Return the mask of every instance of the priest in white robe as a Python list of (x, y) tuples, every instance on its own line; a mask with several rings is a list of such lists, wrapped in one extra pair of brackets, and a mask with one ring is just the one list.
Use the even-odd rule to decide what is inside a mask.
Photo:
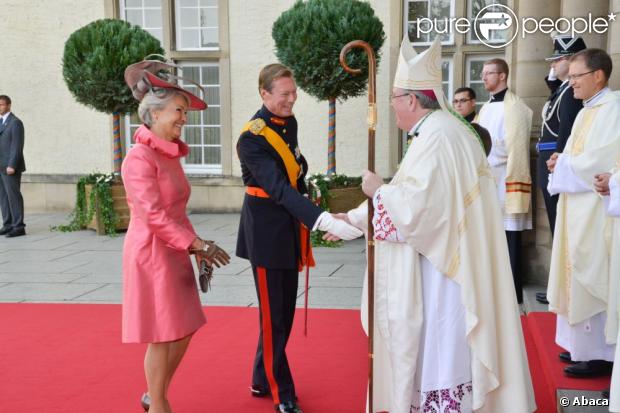
[(607, 85), (612, 66), (611, 60), (605, 51), (598, 49), (586, 49), (574, 55), (571, 60), (568, 76), (576, 99), (583, 99), (584, 107), (577, 116), (565, 148), (561, 154), (553, 154), (547, 163), (550, 171), (548, 189), (550, 194), (560, 194), (554, 235), (547, 297), (549, 302), (549, 309), (557, 314), (556, 343), (570, 352), (571, 360), (579, 362), (564, 368), (565, 374), (576, 377), (593, 377), (610, 373), (617, 333), (617, 319), (615, 309), (608, 309), (617, 299), (610, 297), (610, 247), (615, 220), (606, 214), (604, 201), (594, 188), (594, 177), (599, 174), (611, 170), (620, 155), (620, 96), (610, 91)]
[[(375, 226), (374, 400), (373, 413), (445, 412), (530, 413), (536, 408), (514, 289), (495, 183), (479, 137), (465, 120), (449, 108), (442, 91), (440, 43), (436, 40), (429, 49), (417, 55), (406, 36), (403, 41), (391, 101), (399, 128), (409, 132), (413, 139), (396, 174), (388, 185), (374, 173), (364, 172), (363, 189), (376, 205)], [(362, 230), (366, 227), (367, 212), (366, 203), (346, 214), (346, 219)], [(367, 293), (365, 288), (362, 303), (362, 318), (366, 327)]]
[(490, 92), (490, 100), (484, 104), (476, 118), (480, 125), (488, 130), (492, 139), (492, 149), (487, 157), (497, 185), (497, 191), (503, 213), (504, 227), (508, 244), (510, 260), (518, 303), (523, 302), (522, 283), (522, 268), (521, 237), (522, 231), (532, 229), (531, 189), (530, 158), (529, 154), (532, 118), (532, 111), (519, 96), (509, 90), (507, 84), (509, 72), (508, 64), (502, 59), (496, 58), (485, 62), (482, 73), (482, 79), (485, 89)]

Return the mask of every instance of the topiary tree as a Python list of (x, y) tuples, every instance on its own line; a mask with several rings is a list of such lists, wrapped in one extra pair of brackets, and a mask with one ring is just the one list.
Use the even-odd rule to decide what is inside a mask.
[(113, 115), (114, 172), (119, 174), (122, 158), (120, 135), (120, 113), (136, 112), (138, 103), (132, 95), (124, 80), (124, 71), (127, 66), (141, 60), (149, 54), (164, 54), (160, 41), (141, 28), (120, 20), (112, 19), (103, 19), (92, 22), (72, 33), (65, 44), (63, 59), (63, 76), (70, 91), (77, 101), (98, 111)]
[(353, 40), (364, 40), (374, 48), (378, 64), (380, 59), (379, 51), (385, 39), (382, 22), (376, 17), (369, 3), (357, 0), (299, 0), (277, 19), (272, 28), (272, 34), (276, 47), (276, 55), (280, 61), (294, 71), (297, 83), (301, 89), (320, 100), (327, 100), (329, 104), (328, 149), (328, 174), (336, 174), (335, 140), (336, 136), (335, 124), (336, 108), (336, 100), (343, 101), (351, 97), (361, 96), (365, 91), (368, 77), (367, 58), (362, 49), (354, 49), (347, 56), (347, 61), (350, 67), (363, 68), (361, 75), (354, 76), (345, 72), (339, 62), (339, 54), (344, 45)]

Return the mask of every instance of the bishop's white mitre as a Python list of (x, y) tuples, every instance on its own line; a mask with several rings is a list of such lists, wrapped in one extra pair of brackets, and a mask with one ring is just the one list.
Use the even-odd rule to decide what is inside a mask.
[(432, 90), (436, 98), (442, 109), (447, 110), (447, 102), (443, 93), (442, 79), (441, 45), (440, 36), (437, 36), (432, 44), (428, 49), (421, 53), (416, 53), (412, 46), (407, 34), (405, 34), (401, 46), (398, 63), (394, 80), (393, 87), (408, 90)]

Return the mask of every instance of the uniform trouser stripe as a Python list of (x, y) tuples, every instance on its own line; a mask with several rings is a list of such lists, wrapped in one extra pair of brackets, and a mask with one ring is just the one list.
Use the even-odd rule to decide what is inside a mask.
[(262, 325), (262, 332), (263, 360), (265, 368), (265, 372), (275, 404), (279, 404), (280, 402), (278, 385), (273, 372), (273, 341), (272, 330), (271, 313), (268, 289), (266, 269), (263, 267), (256, 267), (257, 273)]

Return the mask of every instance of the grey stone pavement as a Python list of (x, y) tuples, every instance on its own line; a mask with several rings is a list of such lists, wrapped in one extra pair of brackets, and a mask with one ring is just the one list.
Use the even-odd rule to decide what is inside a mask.
[[(49, 231), (51, 226), (67, 222), (67, 213), (48, 214), (26, 214), (27, 236), (8, 239), (0, 235), (0, 302), (120, 303), (122, 298), (121, 254), (124, 237), (123, 233), (115, 237), (99, 236), (92, 230), (65, 233)], [(339, 248), (315, 248), (316, 268), (311, 269), (310, 282), (309, 307), (359, 309), (365, 265), (364, 242), (359, 238)], [(234, 257), (229, 265), (216, 270), (211, 292), (199, 294), (203, 303), (209, 305), (256, 306), (257, 302), (249, 261)], [(214, 240), (233, 256), (239, 218), (239, 214), (190, 214), (190, 219), (201, 237)], [(546, 311), (545, 307), (535, 302), (534, 293), (544, 289), (539, 286), (527, 286), (524, 309), (528, 311)], [(298, 306), (303, 306), (304, 272), (300, 276)]]
[[(31, 214), (26, 216), (27, 236), (8, 239), (0, 236), (0, 302), (120, 303), (122, 299), (121, 259), (124, 233), (115, 237), (99, 236), (92, 229), (66, 233), (49, 231), (51, 226), (67, 222), (67, 213)], [(317, 248), (314, 253), (319, 265), (311, 270), (309, 305), (314, 308), (359, 308), (365, 264), (364, 245), (363, 240), (356, 240), (338, 248)], [(209, 305), (256, 306), (257, 300), (249, 261), (234, 257), (229, 265), (215, 270), (211, 291), (200, 295), (202, 302)], [(239, 218), (239, 214), (190, 214), (190, 219), (201, 237), (214, 240), (233, 257)], [(305, 273), (300, 274), (298, 306), (303, 306)]]

